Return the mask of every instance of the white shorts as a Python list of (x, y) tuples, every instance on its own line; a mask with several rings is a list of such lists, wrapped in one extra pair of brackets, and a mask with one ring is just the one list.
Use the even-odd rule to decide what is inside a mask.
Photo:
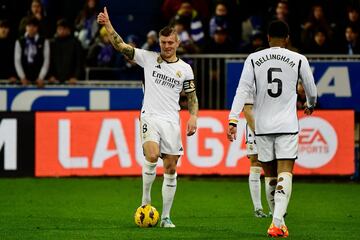
[(161, 154), (178, 155), (183, 155), (183, 148), (181, 138), (180, 125), (170, 121), (167, 121), (163, 119), (152, 116), (144, 116), (142, 115), (140, 119), (140, 129), (142, 145), (147, 141), (151, 141), (155, 142), (159, 144)]
[(256, 144), (255, 135), (247, 123), (246, 125), (246, 136), (245, 134), (246, 142), (246, 151), (248, 156), (250, 155), (254, 155), (258, 154), (257, 148)]
[(269, 162), (275, 160), (296, 160), (298, 151), (298, 134), (280, 134), (277, 135), (256, 136), (257, 145), (258, 149), (258, 160), (261, 162)]

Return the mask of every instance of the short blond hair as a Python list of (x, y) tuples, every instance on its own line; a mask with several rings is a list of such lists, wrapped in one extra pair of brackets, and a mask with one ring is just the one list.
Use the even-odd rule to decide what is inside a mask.
[(159, 39), (162, 35), (163, 36), (167, 37), (172, 35), (174, 34), (176, 38), (177, 41), (181, 40), (180, 39), (174, 27), (172, 26), (167, 26), (163, 28), (162, 28), (159, 33)]

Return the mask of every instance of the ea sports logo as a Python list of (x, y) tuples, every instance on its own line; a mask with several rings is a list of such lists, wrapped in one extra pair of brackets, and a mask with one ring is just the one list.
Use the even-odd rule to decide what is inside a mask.
[(334, 129), (328, 122), (321, 118), (317, 117), (306, 117), (301, 119), (300, 120), (299, 149), (299, 158), (296, 163), (302, 167), (309, 168), (317, 168), (326, 165), (334, 156), (336, 152), (338, 144), (337, 135)]

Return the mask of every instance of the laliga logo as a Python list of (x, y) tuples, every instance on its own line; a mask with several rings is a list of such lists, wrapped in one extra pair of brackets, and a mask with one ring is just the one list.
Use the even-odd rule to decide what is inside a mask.
[(300, 123), (299, 146), (299, 158), (296, 163), (302, 167), (309, 168), (317, 168), (326, 165), (334, 156), (336, 152), (338, 144), (337, 136), (335, 130), (328, 122), (321, 118), (317, 117), (307, 117), (300, 119)]

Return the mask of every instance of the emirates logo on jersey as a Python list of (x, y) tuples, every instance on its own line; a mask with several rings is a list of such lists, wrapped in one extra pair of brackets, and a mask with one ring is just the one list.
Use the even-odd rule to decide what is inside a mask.
[(155, 71), (153, 71), (152, 76), (154, 77), (154, 81), (155, 83), (168, 88), (174, 88), (176, 86), (180, 86), (181, 84), (182, 83), (178, 80), (174, 78), (168, 76), (162, 73)]

